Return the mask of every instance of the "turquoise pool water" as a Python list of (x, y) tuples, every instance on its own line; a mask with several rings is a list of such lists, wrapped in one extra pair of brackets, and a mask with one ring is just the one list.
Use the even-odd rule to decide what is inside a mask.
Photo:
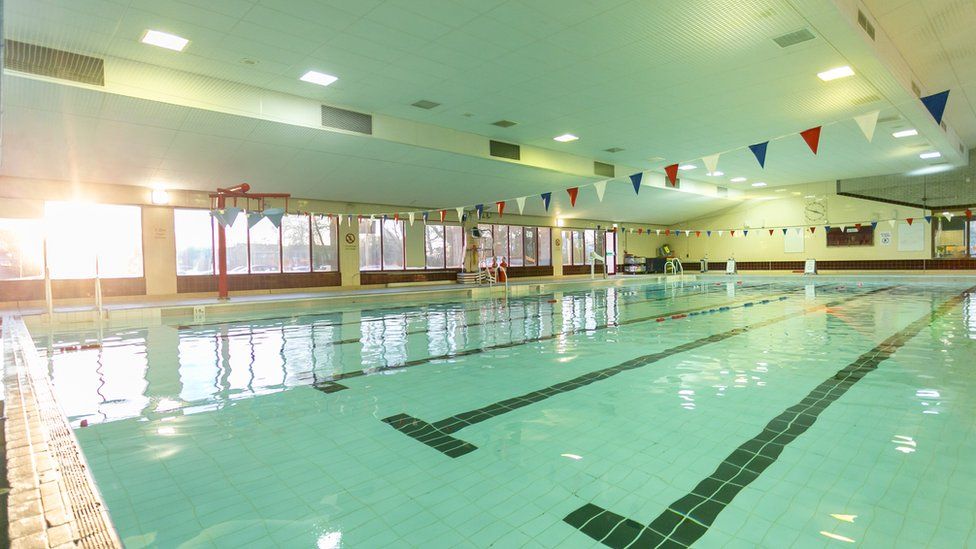
[[(963, 284), (802, 284), (745, 280), (742, 284), (707, 281), (665, 286), (585, 287), (508, 299), (373, 304), (272, 318), (107, 329), (104, 333), (34, 333), (38, 348), (46, 354), (57, 397), (68, 415), (126, 547), (829, 547), (976, 546), (976, 299)], [(61, 349), (101, 339), (101, 349)]]

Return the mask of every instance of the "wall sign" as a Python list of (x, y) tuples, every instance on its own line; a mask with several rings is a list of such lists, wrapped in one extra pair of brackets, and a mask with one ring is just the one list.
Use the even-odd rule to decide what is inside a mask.
[(347, 233), (345, 236), (345, 242), (348, 244), (353, 244), (355, 241), (355, 235), (352, 233)]
[(879, 241), (882, 246), (890, 246), (892, 243), (892, 232), (888, 231), (879, 232)]

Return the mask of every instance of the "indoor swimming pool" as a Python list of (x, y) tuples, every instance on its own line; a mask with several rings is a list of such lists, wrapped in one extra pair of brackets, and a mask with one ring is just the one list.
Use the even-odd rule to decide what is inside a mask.
[(317, 312), (305, 310), (234, 319), (179, 320), (155, 325), (118, 325), (96, 330), (32, 332), (38, 351), (45, 357), (57, 399), (68, 417), (120, 536), (127, 547), (683, 547), (942, 547), (976, 545), (976, 397), (976, 298), (964, 282), (851, 281), (707, 278), (670, 284), (575, 285), (504, 299), (443, 298), (426, 302), (366, 303)]

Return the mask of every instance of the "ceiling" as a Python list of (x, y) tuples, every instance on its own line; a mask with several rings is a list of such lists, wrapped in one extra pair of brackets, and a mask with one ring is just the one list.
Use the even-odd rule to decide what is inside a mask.
[[(647, 170), (725, 150), (718, 166), (724, 177), (704, 177), (702, 164), (681, 176), (744, 190), (759, 180), (774, 186), (909, 171), (931, 163), (917, 158), (929, 146), (924, 137), (896, 141), (889, 134), (905, 125), (900, 106), (861, 75), (824, 84), (815, 73), (843, 64), (858, 68), (858, 56), (839, 51), (789, 0), (687, 0), (671, 2), (632, 0), (290, 0), (5, 0), (5, 37), (95, 56), (111, 56), (210, 77), (212, 93), (232, 94), (240, 86), (251, 86), (369, 112)], [(309, 198), (436, 207), (490, 201), (569, 187), (597, 179), (454, 153), (140, 99), (8, 74), (4, 79), (3, 175), (136, 184), (162, 179), (184, 188), (205, 188), (247, 180)], [(729, 200), (651, 188), (635, 201), (627, 183), (608, 186), (606, 203), (589, 205), (584, 194), (573, 216), (664, 223), (691, 218), (729, 206)], [(771, 142), (765, 171), (743, 146), (825, 123), (819, 155), (814, 156), (797, 135)], [(151, 27), (191, 39), (187, 51), (176, 53), (138, 43), (143, 32)], [(873, 143), (866, 142), (851, 117), (880, 108), (882, 120)], [(340, 80), (327, 89), (297, 80), (309, 68), (336, 75)], [(808, 27), (815, 39), (782, 49), (771, 38)], [(581, 140), (562, 145), (551, 138), (570, 131)], [(442, 104), (428, 111), (410, 105), (421, 98)], [(519, 124), (506, 130), (490, 124), (503, 118)], [(744, 183), (728, 182), (735, 176), (747, 177)], [(835, 9), (826, 0), (817, 9)]]
[(892, 40), (913, 71), (934, 91), (951, 90), (945, 116), (953, 121), (956, 130), (967, 145), (976, 147), (976, 40), (973, 35), (976, 24), (976, 0), (865, 0), (866, 5)]

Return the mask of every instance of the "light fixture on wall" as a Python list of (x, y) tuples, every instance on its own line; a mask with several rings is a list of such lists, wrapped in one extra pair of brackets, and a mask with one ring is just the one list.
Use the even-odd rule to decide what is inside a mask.
[(151, 203), (154, 205), (165, 205), (169, 203), (170, 198), (168, 192), (164, 189), (159, 188), (151, 190)]

